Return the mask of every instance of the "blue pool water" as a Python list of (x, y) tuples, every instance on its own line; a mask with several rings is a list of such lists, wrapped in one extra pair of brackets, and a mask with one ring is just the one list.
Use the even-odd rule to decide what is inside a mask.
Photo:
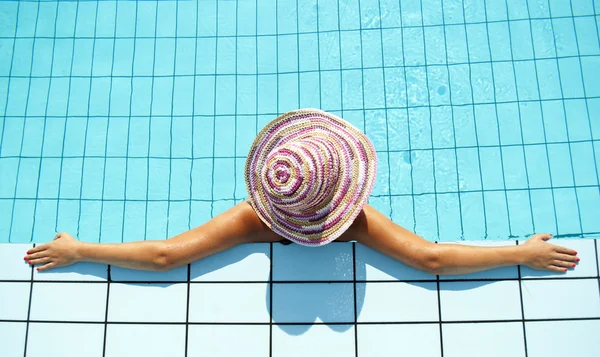
[(0, 8), (0, 242), (45, 242), (57, 231), (68, 231), (86, 241), (115, 242), (167, 238), (207, 220), (246, 198), (242, 166), (256, 132), (279, 113), (302, 107), (317, 107), (338, 114), (368, 134), (377, 149), (379, 161), (378, 179), (370, 203), (400, 224), (430, 240), (447, 241), (516, 238), (544, 230), (565, 237), (600, 237), (600, 29), (600, 0), (511, 0), (489, 1), (433, 0), (281, 0), (198, 1), (178, 0), (140, 1), (2, 1)]

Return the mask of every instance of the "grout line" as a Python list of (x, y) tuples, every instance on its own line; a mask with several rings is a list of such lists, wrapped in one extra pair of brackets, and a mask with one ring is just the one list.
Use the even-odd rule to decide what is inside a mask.
[(273, 353), (272, 348), (273, 350), (273, 275), (274, 277), (273, 270), (273, 243), (269, 243), (270, 247), (269, 250), (270, 258), (270, 262), (269, 287), (269, 307), (270, 311), (269, 322), (269, 356), (272, 357)]
[(191, 264), (188, 264), (187, 269), (187, 290), (186, 311), (185, 333), (185, 356), (187, 357), (188, 356), (189, 334), (189, 321), (190, 301), (190, 297), (191, 283), (190, 285), (191, 277)]
[[(526, 320), (525, 319), (524, 308), (522, 286), (522, 282), (521, 265), (517, 265), (517, 267), (519, 282), (518, 287), (519, 285), (519, 294), (521, 310), (523, 338), (524, 348), (525, 357), (528, 357), (527, 338), (526, 323), (525, 325)], [(519, 245), (519, 241), (517, 241), (516, 244)]]
[(111, 272), (111, 267), (109, 264), (107, 267), (107, 281), (105, 282), (107, 286), (107, 293), (105, 311), (104, 328), (103, 335), (104, 333), (103, 340), (103, 345), (102, 356), (105, 357), (106, 355), (106, 346), (107, 338), (108, 320), (109, 308), (110, 294)]
[[(218, 71), (218, 49), (219, 51), (218, 45), (219, 41), (218, 34), (218, 21), (215, 21), (215, 33), (216, 35), (214, 49), (215, 58), (214, 63), (214, 75), (213, 98), (213, 115), (214, 113), (212, 124), (212, 160), (211, 169), (211, 194), (210, 217), (213, 218), (214, 217), (215, 175), (215, 164), (216, 136), (217, 116), (216, 118), (217, 108), (217, 97), (218, 79), (217, 75)], [(218, 19), (219, 13), (219, 2), (215, 0), (215, 18)]]
[[(437, 292), (438, 314), (439, 325), (440, 345), (440, 356), (442, 357), (444, 356), (443, 339), (443, 324), (441, 306), (441, 300), (440, 279), (440, 275), (436, 275), (436, 288)], [(439, 244), (439, 241), (434, 243)]]
[[(21, 321), (26, 323), (25, 337), (24, 346), (24, 351), (23, 353), (24, 357), (27, 357), (27, 348), (28, 344), (29, 330), (31, 319), (31, 309), (33, 293), (34, 275), (34, 266), (31, 266), (31, 280), (30, 284), (29, 301), (28, 307), (27, 318), (25, 321)], [(33, 244), (34, 249), (36, 245), (37, 244)]]

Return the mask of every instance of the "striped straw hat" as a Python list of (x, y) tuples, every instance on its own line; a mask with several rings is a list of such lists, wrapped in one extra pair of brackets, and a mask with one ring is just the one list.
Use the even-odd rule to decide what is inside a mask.
[(298, 244), (309, 246), (322, 246), (336, 239), (351, 225), (366, 203), (374, 184), (377, 168), (376, 152), (370, 140), (354, 126), (339, 117), (317, 109), (304, 109), (286, 113), (278, 117), (264, 127), (253, 142), (245, 167), (245, 177), (250, 203), (262, 221), (276, 233)]

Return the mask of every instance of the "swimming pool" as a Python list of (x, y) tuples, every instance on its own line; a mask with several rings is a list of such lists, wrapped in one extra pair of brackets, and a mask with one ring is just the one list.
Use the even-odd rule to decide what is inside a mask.
[(49, 241), (56, 231), (68, 231), (86, 241), (115, 242), (166, 238), (204, 222), (246, 197), (242, 168), (252, 139), (260, 128), (279, 113), (302, 107), (318, 107), (341, 116), (368, 134), (378, 151), (379, 173), (370, 203), (401, 224), (430, 240), (443, 241), (519, 238), (540, 230), (564, 237), (598, 237), (600, 230), (599, 164), (600, 160), (600, 5), (595, 1), (526, 1), (395, 0), (117, 1), (0, 1), (0, 242), (24, 243)]

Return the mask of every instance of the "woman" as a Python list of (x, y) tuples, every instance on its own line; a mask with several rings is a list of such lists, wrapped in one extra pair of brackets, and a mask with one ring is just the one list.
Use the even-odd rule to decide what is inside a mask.
[(59, 233), (52, 242), (38, 246), (28, 251), (24, 259), (41, 271), (82, 261), (102, 263), (133, 269), (161, 271), (176, 268), (244, 243), (289, 241), (308, 246), (318, 247), (334, 241), (356, 241), (415, 268), (435, 274), (465, 274), (500, 267), (520, 264), (536, 269), (566, 272), (568, 268), (574, 268), (579, 260), (574, 250), (549, 244), (550, 234), (536, 234), (523, 245), (506, 247), (480, 247), (449, 244), (434, 244), (400, 227), (366, 203), (374, 184), (377, 167), (376, 153), (372, 144), (367, 137), (349, 123), (329, 113), (314, 109), (305, 109), (286, 113), (270, 122), (256, 137), (246, 162), (245, 176), (249, 199), (196, 228), (166, 240), (113, 244), (96, 244), (79, 242), (66, 233)]

